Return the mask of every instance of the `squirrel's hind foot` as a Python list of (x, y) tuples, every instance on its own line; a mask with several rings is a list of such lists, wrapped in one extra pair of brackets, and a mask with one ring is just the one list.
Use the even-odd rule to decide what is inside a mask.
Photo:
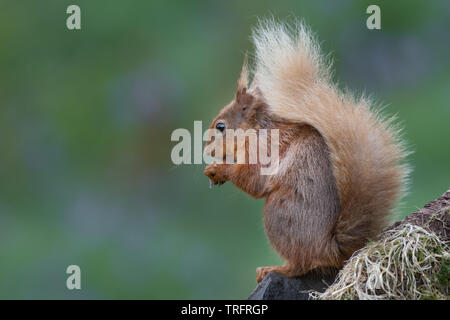
[(258, 267), (256, 271), (257, 271), (257, 274), (256, 279), (257, 283), (261, 282), (266, 275), (270, 272), (276, 272), (288, 277), (292, 277), (300, 275), (297, 271), (296, 273), (294, 268), (293, 270), (290, 266), (287, 265), (283, 265), (285, 266), (278, 266), (262, 267)]

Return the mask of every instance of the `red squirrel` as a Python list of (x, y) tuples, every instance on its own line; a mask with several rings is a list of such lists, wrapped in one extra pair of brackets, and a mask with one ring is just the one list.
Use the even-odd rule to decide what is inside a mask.
[[(206, 167), (205, 174), (213, 184), (222, 184), (229, 181), (255, 198), (265, 198), (264, 221), (267, 236), (272, 246), (285, 262), (283, 266), (262, 267), (257, 269), (257, 283), (269, 272), (274, 271), (290, 277), (299, 276), (315, 269), (341, 268), (347, 259), (370, 240), (375, 238), (386, 225), (392, 209), (405, 190), (405, 183), (409, 170), (404, 161), (407, 153), (398, 130), (392, 124), (392, 120), (381, 117), (378, 112), (371, 109), (371, 102), (366, 98), (355, 98), (348, 92), (341, 92), (331, 79), (330, 70), (331, 65), (324, 59), (316, 40), (308, 29), (301, 23), (291, 26), (270, 20), (260, 23), (253, 33), (253, 40), (255, 47), (255, 63), (252, 82), (249, 86), (249, 69), (245, 61), (239, 78), (235, 98), (219, 112), (210, 127), (226, 137), (226, 129), (279, 129), (279, 164), (278, 171), (271, 175), (260, 174), (261, 163), (222, 164), (214, 163)], [(205, 149), (214, 145), (214, 140), (206, 143)]]

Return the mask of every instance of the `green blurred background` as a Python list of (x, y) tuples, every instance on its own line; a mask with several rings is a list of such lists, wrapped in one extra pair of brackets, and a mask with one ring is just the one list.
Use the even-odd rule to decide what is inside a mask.
[[(251, 50), (249, 35), (258, 17), (272, 15), (279, 19), (303, 18), (319, 36), (324, 51), (335, 60), (335, 81), (359, 93), (367, 92), (387, 107), (387, 113), (397, 113), (405, 129), (405, 137), (415, 153), (408, 159), (414, 169), (409, 194), (399, 209), (398, 218), (421, 207), (450, 188), (450, 41), (450, 1), (143, 1), (28, 1), (0, 0), (0, 298), (158, 298), (188, 299), (246, 298), (255, 286), (255, 267), (281, 263), (266, 240), (262, 220), (263, 201), (254, 200), (230, 184), (210, 190), (201, 165), (172, 165), (170, 157), (171, 148), (177, 143), (170, 141), (170, 133), (177, 128), (193, 129), (193, 120), (204, 120), (204, 127), (233, 96), (244, 53)], [(80, 265), (82, 273), (82, 290), (67, 291), (65, 269), (70, 264)], [(70, 32), (66, 27), (66, 7), (77, 3), (81, 8), (82, 30)], [(382, 30), (367, 30), (365, 9), (372, 3), (381, 6)]]

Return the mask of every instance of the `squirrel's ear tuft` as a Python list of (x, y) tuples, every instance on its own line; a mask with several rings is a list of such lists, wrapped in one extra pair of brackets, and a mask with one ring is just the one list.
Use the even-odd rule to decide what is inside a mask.
[(253, 97), (251, 94), (247, 93), (248, 79), (248, 73), (247, 56), (244, 56), (244, 61), (239, 79), (238, 80), (236, 95), (236, 102), (241, 105), (244, 109), (250, 105), (253, 101)]
[(247, 93), (247, 89), (245, 88), (240, 88), (236, 93), (236, 102), (241, 106), (243, 110), (247, 109), (248, 107), (252, 105), (254, 98), (250, 93)]
[(239, 89), (247, 88), (248, 84), (248, 68), (247, 55), (245, 55), (243, 64), (240, 75), (238, 80), (237, 91), (241, 90)]

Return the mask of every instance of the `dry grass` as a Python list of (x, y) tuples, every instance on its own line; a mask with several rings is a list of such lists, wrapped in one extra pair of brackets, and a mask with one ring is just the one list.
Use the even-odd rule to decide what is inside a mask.
[(323, 294), (317, 293), (311, 295), (317, 299), (335, 299), (339, 300), (352, 299), (368, 300), (393, 299), (449, 299), (450, 257), (449, 247), (434, 234), (421, 227), (406, 223), (399, 228), (384, 232), (382, 240), (370, 243), (354, 254), (350, 260), (340, 272), (336, 281)]

